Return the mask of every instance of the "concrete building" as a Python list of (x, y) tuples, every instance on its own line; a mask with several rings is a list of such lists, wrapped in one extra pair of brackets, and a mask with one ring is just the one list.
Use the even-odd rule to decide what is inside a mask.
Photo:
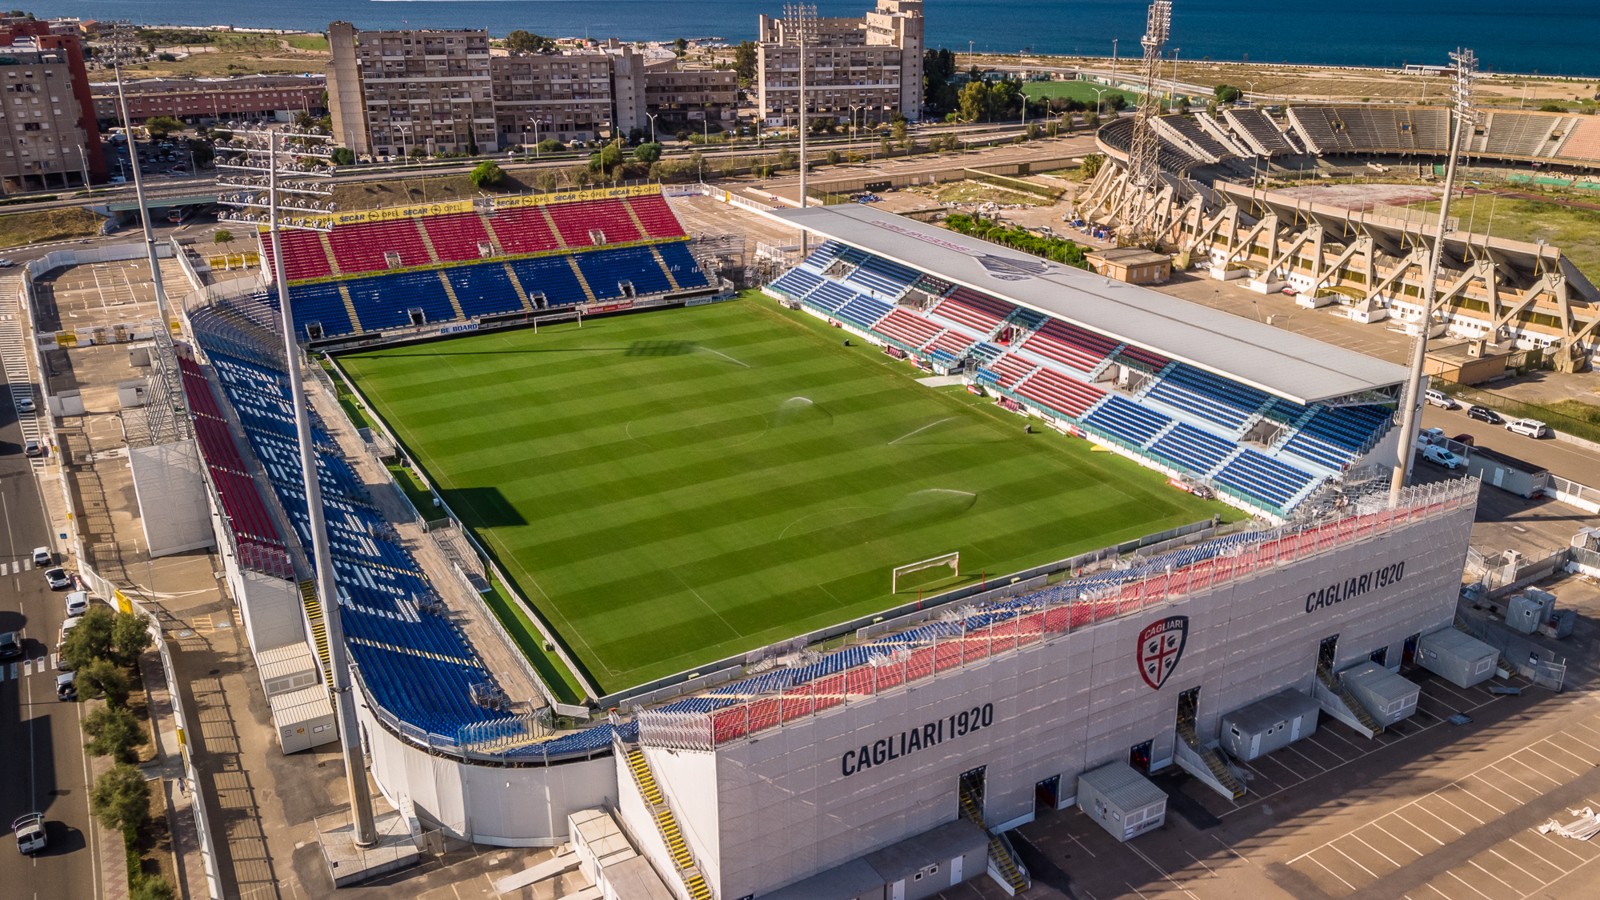
[(5, 64), (0, 66), (0, 113), (8, 122), (0, 131), (0, 176), (7, 189), (54, 187), (105, 181), (107, 174), (80, 38), (75, 30), (59, 31), (46, 22), (22, 18), (0, 18), (0, 46), (6, 47)]
[(556, 138), (564, 142), (595, 139), (611, 135), (614, 121), (612, 89), (612, 56), (598, 50), (555, 53), (523, 53), (492, 57), (489, 64), (493, 113), (500, 146), (535, 143), (543, 138)]
[(714, 128), (729, 129), (737, 119), (738, 77), (736, 71), (699, 68), (680, 68), (674, 64), (668, 68), (647, 70), (645, 77), (645, 102), (648, 112), (655, 115), (658, 137), (683, 130), (698, 131), (709, 121)]
[(338, 142), (359, 154), (405, 156), (416, 148), (428, 154), (490, 152), (498, 148), (487, 30), (356, 31), (350, 23), (334, 22), (329, 29), (331, 59), (327, 69), (329, 100)]
[[(912, 121), (921, 119), (923, 74), (924, 26), (921, 0), (878, 0), (877, 6), (862, 18), (818, 18), (806, 39), (806, 87), (811, 115), (844, 119), (856, 114), (869, 124), (888, 120), (897, 113)], [(757, 75), (760, 116), (766, 124), (780, 128), (798, 123), (801, 50), (796, 25), (762, 15), (760, 19)]]
[[(226, 121), (243, 118), (285, 121), (302, 112), (319, 117), (327, 112), (325, 76), (248, 75), (231, 78), (157, 78), (123, 82), (129, 116), (136, 124), (154, 116), (171, 116), (190, 123)], [(92, 87), (95, 115), (100, 122), (121, 122), (116, 89), (114, 83), (96, 83)]]
[(1114, 248), (1087, 253), (1086, 258), (1096, 273), (1131, 284), (1162, 284), (1171, 277), (1172, 260), (1169, 255), (1137, 247)]

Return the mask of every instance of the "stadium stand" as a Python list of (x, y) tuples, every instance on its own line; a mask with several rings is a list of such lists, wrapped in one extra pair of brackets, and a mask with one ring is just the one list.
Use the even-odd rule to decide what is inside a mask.
[(1238, 449), (1237, 445), (1185, 423), (1179, 422), (1154, 442), (1149, 449), (1160, 456), (1200, 475), (1208, 475), (1226, 458)]
[(1090, 372), (1111, 355), (1118, 345), (1115, 341), (1062, 321), (1051, 319), (1022, 342), (1021, 348), (1082, 372)]
[(596, 200), (582, 203), (555, 204), (547, 208), (565, 245), (569, 247), (597, 246), (606, 244), (635, 242), (644, 238), (622, 200)]
[[(285, 276), (290, 282), (324, 277), (334, 274), (333, 264), (329, 258), (320, 233), (308, 231), (284, 231), (279, 235), (284, 254)], [(268, 267), (275, 265), (270, 238), (265, 234), (260, 234), (262, 257)]]
[(1037, 364), (1016, 354), (1006, 354), (986, 367), (979, 370), (977, 374), (979, 380), (1003, 388), (1014, 390), (1018, 384), (1040, 368)]
[(1303, 492), (1315, 480), (1316, 476), (1265, 455), (1253, 449), (1246, 448), (1220, 470), (1214, 477), (1215, 481), (1236, 489), (1250, 496), (1267, 502), (1270, 506), (1281, 509), (1289, 507), (1292, 500)]
[(426, 322), (444, 322), (457, 318), (440, 281), (438, 272), (426, 270), (352, 279), (341, 284), (352, 300), (365, 330), (379, 330), (419, 324), (412, 319), (412, 310), (420, 310)]
[(710, 287), (712, 282), (693, 257), (687, 244), (682, 241), (653, 245), (654, 251), (660, 255), (662, 264), (675, 284), (676, 290), (686, 290)]
[[(430, 216), (420, 221), (438, 258), (442, 261), (468, 262), (477, 260), (493, 253), (492, 243), (482, 216), (476, 212)], [(484, 253), (482, 248), (488, 248), (491, 253)]]
[(1283, 452), (1316, 462), (1336, 471), (1341, 470), (1370, 449), (1387, 430), (1392, 421), (1392, 411), (1382, 406), (1349, 406), (1345, 407), (1319, 407), (1282, 446)]
[[(341, 274), (354, 274), (425, 265), (433, 262), (416, 220), (401, 220), (363, 223), (358, 227), (347, 229), (336, 228), (326, 234)], [(390, 265), (390, 254), (397, 256), (398, 265)]]
[(1041, 368), (1017, 387), (1015, 393), (1021, 397), (1056, 413), (1078, 419), (1106, 393), (1099, 388), (1073, 379), (1047, 368)]
[(555, 233), (543, 207), (514, 207), (496, 211), (488, 220), (504, 252), (508, 254), (541, 253), (559, 249), (563, 246)]
[(665, 198), (658, 194), (632, 197), (625, 200), (643, 227), (645, 236), (651, 239), (679, 239), (688, 235), (668, 204)]
[(1275, 155), (1295, 153), (1295, 149), (1286, 139), (1275, 123), (1262, 111), (1252, 108), (1230, 108), (1223, 111), (1224, 118), (1234, 133), (1248, 146), (1259, 155), (1270, 157)]
[(464, 266), (443, 270), (465, 315), (469, 317), (478, 317), (513, 312), (524, 308), (513, 287), (506, 266), (499, 264), (473, 266)]
[(864, 294), (857, 294), (833, 312), (836, 317), (865, 329), (870, 329), (874, 323), (888, 314), (893, 309), (890, 304)]
[[(495, 677), (462, 631), (449, 618), (432, 611), (438, 598), (414, 559), (370, 501), (362, 484), (318, 423), (312, 425), (330, 544), (338, 582), (338, 612), (361, 685), (376, 707), (398, 722), (400, 734), (435, 751), (465, 744), (513, 723), (513, 713), (473, 702), (473, 687), (495, 687)], [(190, 326), (242, 428), (246, 444), (260, 461), (272, 490), (302, 543), (308, 541), (306, 508), (286, 378), (269, 336), (259, 325), (271, 321), (268, 297), (222, 303), (190, 313)], [(202, 451), (218, 454), (210, 471), (222, 473), (218, 493), (245, 503), (254, 494), (255, 506), (226, 506), (236, 540), (283, 545), (228, 432), (218, 435), (209, 423)], [(607, 724), (516, 743), (496, 751), (505, 758), (549, 761), (604, 752), (612, 746), (616, 728)], [(195, 419), (227, 426), (198, 362), (179, 362)]]
[(874, 326), (874, 330), (902, 345), (913, 350), (927, 344), (943, 332), (939, 326), (902, 308), (897, 308)]
[(1231, 149), (1211, 136), (1194, 120), (1186, 116), (1165, 116), (1154, 119), (1158, 131), (1165, 132), (1164, 137), (1169, 141), (1183, 148), (1188, 153), (1205, 162), (1215, 163), (1234, 155)]
[(540, 308), (570, 305), (585, 302), (588, 298), (566, 255), (515, 259), (509, 265), (533, 304)]
[(1149, 398), (1163, 403), (1175, 410), (1193, 415), (1232, 431), (1242, 428), (1248, 418), (1266, 402), (1268, 395), (1264, 392), (1228, 381), (1211, 373), (1180, 363), (1157, 381), (1147, 394)]
[(982, 335), (991, 334), (1016, 309), (1012, 305), (965, 287), (958, 287), (929, 312), (933, 315), (966, 327)]
[(1600, 162), (1600, 120), (1593, 117), (1583, 117), (1572, 127), (1571, 132), (1561, 148), (1561, 156), (1577, 159)]
[(1084, 421), (1101, 429), (1111, 435), (1141, 448), (1172, 421), (1170, 417), (1138, 405), (1120, 396), (1113, 396), (1084, 417)]
[(905, 294), (915, 282), (917, 277), (916, 271), (894, 262), (876, 257), (867, 257), (846, 277), (844, 281), (861, 286), (891, 300), (897, 299)]

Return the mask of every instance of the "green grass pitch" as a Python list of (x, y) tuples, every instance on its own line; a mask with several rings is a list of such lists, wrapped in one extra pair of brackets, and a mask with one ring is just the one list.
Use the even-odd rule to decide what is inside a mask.
[(956, 388), (933, 389), (917, 384), (909, 367), (870, 347), (842, 347), (842, 333), (762, 298), (473, 337), (345, 355), (340, 361), (359, 388), (602, 690), (611, 692), (917, 598), (889, 591), (892, 567), (959, 549), (963, 582), (1013, 571), (1227, 511), (1169, 488), (1158, 474), (1054, 432), (1024, 435), (1022, 420)]

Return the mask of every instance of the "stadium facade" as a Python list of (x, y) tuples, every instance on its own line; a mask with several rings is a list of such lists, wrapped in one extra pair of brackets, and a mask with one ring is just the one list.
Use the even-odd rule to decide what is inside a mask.
[[(1081, 774), (1109, 762), (1181, 767), (1215, 789), (1238, 796), (1216, 744), (1221, 716), (1290, 688), (1314, 697), (1330, 715), (1365, 726), (1338, 672), (1373, 659), (1397, 670), (1422, 636), (1451, 626), (1478, 482), (1461, 480), (1407, 488), (1398, 506), (1358, 489), (1345, 467), (1384, 451), (1395, 367), (1103, 279), (868, 210), (807, 210), (787, 219), (829, 241), (772, 287), (776, 295), (918, 362), (965, 375), (973, 386), (1157, 469), (1207, 473), (1259, 517), (1245, 530), (1204, 533), (1137, 554), (1104, 554), (1085, 571), (1066, 563), (1052, 584), (1041, 576), (860, 628), (844, 648), (826, 653), (764, 650), (609, 706), (585, 727), (553, 731), (547, 713), (523, 714), (501, 702), (512, 673), (495, 672), (444, 609), (429, 575), (383, 519), (325, 428), (313, 429), (340, 595), (322, 601), (342, 624), (359, 694), (360, 739), (379, 789), (414, 824), (494, 846), (557, 846), (573, 838), (569, 816), (595, 808), (611, 809), (672, 894), (686, 898), (895, 896), (894, 881), (863, 858), (894, 847), (917, 863), (922, 887), (1017, 874), (1002, 832), (1048, 807), (1072, 803)], [(716, 290), (684, 247), (689, 238), (658, 193), (625, 191), (557, 197), (525, 205), (350, 216), (327, 237), (283, 243), (291, 297), (326, 302), (295, 317), (304, 338), (413, 339), (588, 311), (706, 302)], [(195, 355), (182, 366), (226, 570), (255, 653), (305, 642), (327, 664), (323, 612), (305, 570), (306, 515), (272, 291), (188, 310)], [(964, 834), (988, 843), (987, 865), (970, 864)], [(1020, 379), (1004, 375), (1007, 355), (1029, 363)], [(1186, 428), (1187, 451), (1163, 443)], [(1119, 431), (1152, 428), (1136, 442)]]

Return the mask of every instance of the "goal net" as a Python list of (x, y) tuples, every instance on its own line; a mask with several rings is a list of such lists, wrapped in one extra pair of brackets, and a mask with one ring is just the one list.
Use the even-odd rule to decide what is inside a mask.
[[(959, 578), (959, 550), (893, 568), (892, 573), (892, 592), (898, 594), (903, 590), (920, 589), (931, 584)], [(937, 571), (944, 568), (949, 568), (948, 574)]]

